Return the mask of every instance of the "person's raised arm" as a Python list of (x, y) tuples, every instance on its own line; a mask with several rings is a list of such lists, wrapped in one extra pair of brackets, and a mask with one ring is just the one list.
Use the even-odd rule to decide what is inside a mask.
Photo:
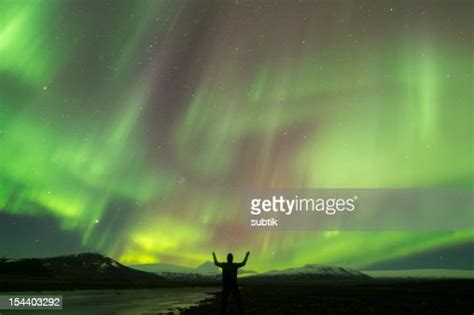
[(218, 262), (217, 258), (216, 257), (215, 252), (212, 253), (213, 255), (214, 264), (219, 267), (223, 266), (222, 265), (222, 263)]
[(237, 264), (239, 266), (237, 267), (242, 267), (246, 265), (247, 260), (250, 253), (249, 250), (246, 254), (246, 255), (242, 262)]

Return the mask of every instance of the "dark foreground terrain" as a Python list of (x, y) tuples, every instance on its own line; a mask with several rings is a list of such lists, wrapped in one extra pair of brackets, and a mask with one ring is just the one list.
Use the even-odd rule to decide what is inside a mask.
[[(220, 294), (214, 292), (219, 291), (220, 277), (214, 274), (165, 273), (159, 274), (137, 270), (124, 265), (113, 259), (93, 252), (46, 258), (32, 258), (18, 259), (0, 258), (0, 292), (58, 291), (64, 295), (67, 314), (112, 314), (116, 315), (176, 313), (178, 309), (183, 314), (218, 314), (220, 310)], [(474, 280), (394, 278), (390, 279), (373, 278), (361, 272), (333, 266), (323, 266), (310, 264), (301, 267), (250, 275), (239, 279), (246, 314), (432, 314), (474, 314)], [(236, 314), (236, 307), (232, 298), (228, 314)]]
[[(241, 292), (246, 314), (405, 314), (474, 314), (474, 280), (374, 280), (369, 282), (329, 283), (324, 283), (309, 285), (288, 284), (250, 285), (241, 287)], [(198, 305), (182, 311), (182, 314), (219, 314), (220, 292), (205, 300)], [(237, 314), (237, 308), (234, 300), (230, 297), (227, 314)]]

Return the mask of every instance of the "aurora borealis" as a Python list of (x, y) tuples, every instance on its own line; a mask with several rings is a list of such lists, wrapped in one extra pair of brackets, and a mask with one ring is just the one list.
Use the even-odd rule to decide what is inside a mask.
[[(337, 264), (360, 268), (402, 257), (474, 242), (474, 231), (428, 232), (350, 232), (248, 231), (243, 226), (239, 201), (245, 189), (253, 188), (404, 188), (441, 187), (472, 188), (474, 183), (473, 146), (473, 2), (464, 1), (144, 1), (0, 0), (0, 219), (4, 228), (0, 232), (0, 255), (21, 257), (65, 254), (55, 243), (60, 242), (70, 251), (97, 250), (127, 264), (162, 262), (193, 266), (209, 259), (213, 249), (220, 256), (231, 250), (239, 257), (248, 250), (252, 252), (249, 268), (257, 270), (298, 266), (307, 263)], [(25, 235), (25, 231), (42, 231), (37, 235)]]

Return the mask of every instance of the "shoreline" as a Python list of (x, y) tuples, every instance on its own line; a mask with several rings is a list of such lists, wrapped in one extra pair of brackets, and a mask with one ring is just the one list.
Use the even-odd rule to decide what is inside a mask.
[[(474, 308), (474, 280), (451, 280), (431, 280), (427, 281), (419, 280), (401, 281), (383, 280), (350, 285), (324, 283), (311, 285), (286, 285), (282, 284), (264, 285), (245, 285), (240, 287), (245, 314), (359, 314), (457, 314), (470, 314)], [(186, 315), (195, 314), (220, 314), (220, 292), (214, 292), (210, 297), (203, 300), (197, 305), (181, 310), (180, 314)], [(228, 307), (229, 314), (235, 314), (237, 309), (234, 299), (230, 297)]]

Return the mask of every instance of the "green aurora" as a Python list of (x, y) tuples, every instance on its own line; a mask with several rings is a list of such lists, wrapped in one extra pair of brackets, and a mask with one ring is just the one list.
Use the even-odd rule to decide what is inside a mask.
[[(249, 249), (253, 253), (250, 269), (261, 270), (298, 266), (306, 263), (337, 264), (358, 268), (426, 251), (474, 241), (474, 231), (426, 232), (354, 232), (248, 231), (242, 224), (240, 202), (245, 188), (348, 188), (449, 187), (472, 188), (474, 182), (472, 1), (429, 1), (411, 2), (366, 1), (248, 2), (202, 1), (82, 1), (0, 0), (0, 213), (31, 218), (53, 217), (63, 235), (80, 235), (81, 246), (107, 254), (127, 264), (161, 262), (193, 266), (209, 259), (213, 249), (220, 255), (230, 250), (239, 256)], [(54, 249), (54, 243), (44, 244), (40, 243), (4, 255), (30, 256), (37, 246)], [(0, 248), (19, 235), (1, 235)]]

